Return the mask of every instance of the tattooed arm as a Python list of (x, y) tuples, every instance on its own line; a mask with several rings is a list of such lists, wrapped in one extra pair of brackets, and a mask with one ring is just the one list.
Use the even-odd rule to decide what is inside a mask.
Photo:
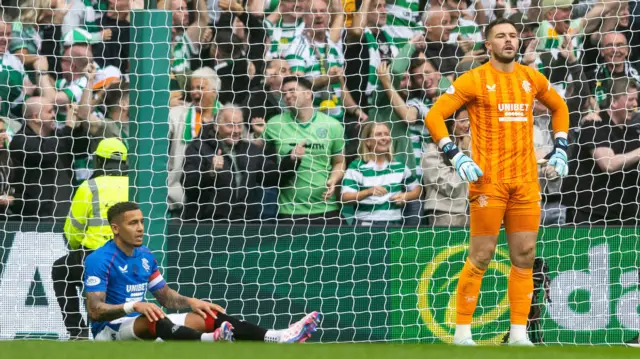
[(169, 287), (167, 284), (153, 293), (154, 297), (157, 299), (161, 306), (170, 309), (187, 309), (191, 308), (191, 302), (193, 298), (185, 297)]
[(216, 313), (225, 313), (225, 309), (216, 304), (193, 298), (181, 295), (167, 285), (164, 285), (163, 287), (153, 292), (154, 296), (162, 306), (171, 309), (191, 309), (192, 312), (199, 315), (204, 319), (206, 319), (208, 315), (214, 318), (217, 318)]
[(109, 321), (120, 318), (125, 316), (124, 305), (110, 305), (105, 302), (106, 296), (106, 292), (87, 292), (86, 295), (87, 309), (89, 318), (93, 321)]

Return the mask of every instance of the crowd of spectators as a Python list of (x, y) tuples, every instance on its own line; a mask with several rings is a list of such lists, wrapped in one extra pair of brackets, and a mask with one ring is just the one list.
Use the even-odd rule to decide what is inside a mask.
[[(640, 62), (640, 2), (623, 0), (250, 0), (158, 0), (156, 8), (170, 10), (173, 29), (170, 57), (169, 150), (167, 164), (168, 216), (191, 222), (224, 221), (228, 222), (277, 221), (290, 224), (433, 225), (444, 227), (468, 225), (467, 189), (429, 135), (422, 120), (440, 94), (460, 75), (488, 61), (482, 28), (493, 19), (507, 17), (515, 22), (521, 37), (518, 62), (543, 72), (567, 102), (571, 113), (570, 148), (570, 176), (561, 182), (541, 166), (540, 175), (544, 224), (636, 225), (639, 215), (640, 118), (637, 114)], [(126, 140), (129, 135), (130, 12), (144, 7), (141, 0), (3, 0), (0, 31), (0, 220), (45, 221), (66, 218), (75, 188), (92, 175), (92, 155), (100, 139), (114, 137)], [(545, 107), (535, 103), (533, 131), (537, 157), (542, 164), (553, 147), (549, 113)], [(464, 153), (471, 153), (468, 112), (462, 108), (448, 122), (452, 139)]]

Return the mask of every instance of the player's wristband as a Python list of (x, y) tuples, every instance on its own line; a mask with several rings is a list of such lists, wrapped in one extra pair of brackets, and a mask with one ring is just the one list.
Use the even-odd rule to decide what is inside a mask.
[(568, 150), (568, 143), (567, 139), (562, 137), (559, 137), (555, 139), (555, 148), (561, 149), (561, 150), (565, 151), (565, 154)]
[(123, 309), (124, 311), (127, 315), (132, 313), (135, 312), (134, 305), (136, 303), (132, 302), (128, 302), (124, 304)]
[(450, 161), (451, 160), (460, 152), (457, 146), (452, 142), (447, 142), (442, 148), (443, 152), (447, 155)]

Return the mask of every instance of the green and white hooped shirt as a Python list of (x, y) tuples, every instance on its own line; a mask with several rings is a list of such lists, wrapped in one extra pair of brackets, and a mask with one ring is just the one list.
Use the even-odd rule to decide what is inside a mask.
[(386, 4), (387, 14), (387, 32), (391, 37), (393, 42), (399, 44), (405, 43), (415, 35), (424, 31), (420, 22), (420, 0), (396, 0), (394, 1), (390, 1)]
[(419, 184), (416, 178), (412, 175), (412, 171), (404, 164), (396, 161), (390, 162), (379, 165), (374, 161), (365, 162), (360, 159), (351, 163), (344, 176), (342, 189), (343, 193), (356, 193), (377, 186), (382, 186), (389, 192), (382, 196), (371, 196), (361, 201), (356, 205), (355, 218), (361, 221), (397, 221), (402, 219), (402, 207), (400, 207), (390, 200), (395, 195), (404, 192), (414, 190)]
[[(335, 43), (329, 40), (329, 34), (327, 33), (326, 43), (312, 42), (305, 36), (297, 37), (288, 49), (286, 53), (285, 59), (291, 67), (291, 73), (303, 72), (305, 77), (312, 78), (327, 74), (330, 68), (335, 67), (343, 68), (344, 60), (342, 53), (342, 43)], [(329, 85), (327, 90), (314, 91), (314, 104), (321, 111), (342, 122), (344, 111), (342, 104), (342, 93), (341, 84), (338, 82)]]
[(299, 38), (303, 36), (305, 25), (302, 19), (300, 19), (295, 23), (284, 23), (281, 19), (278, 23), (274, 24), (265, 19), (263, 22), (270, 39), (270, 44), (267, 57), (272, 58), (276, 58), (285, 57), (288, 50), (296, 38)]

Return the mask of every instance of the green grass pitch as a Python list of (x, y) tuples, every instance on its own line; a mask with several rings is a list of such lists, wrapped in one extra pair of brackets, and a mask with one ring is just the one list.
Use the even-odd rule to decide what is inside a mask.
[(139, 359), (222, 358), (237, 359), (241, 358), (260, 359), (307, 359), (312, 358), (335, 359), (368, 359), (379, 358), (402, 359), (531, 359), (599, 359), (634, 358), (640, 354), (640, 349), (619, 347), (561, 347), (557, 346), (532, 348), (482, 347), (472, 348), (443, 345), (417, 344), (318, 344), (286, 345), (255, 343), (186, 343), (120, 342), (103, 343), (91, 342), (16, 341), (0, 342), (0, 358), (16, 358), (70, 359), (74, 358), (89, 359)]

